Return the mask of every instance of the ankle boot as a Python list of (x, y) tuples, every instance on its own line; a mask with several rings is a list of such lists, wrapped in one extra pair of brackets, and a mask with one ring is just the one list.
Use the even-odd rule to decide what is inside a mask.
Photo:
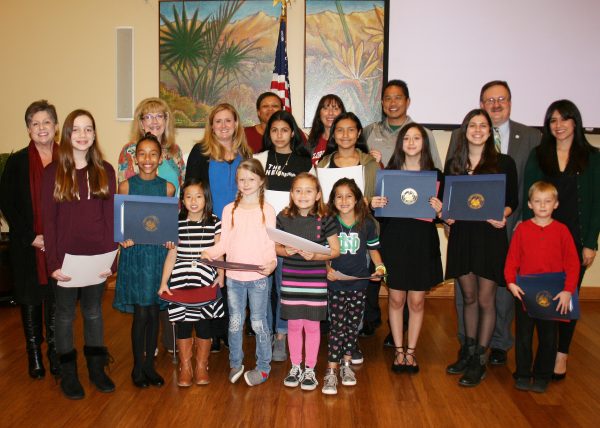
[(22, 321), (26, 340), (26, 348), (28, 356), (28, 370), (30, 378), (41, 379), (45, 376), (45, 370), (43, 363), (41, 348), (41, 344), (43, 340), (42, 331), (42, 306), (22, 305), (21, 308)]
[(164, 385), (164, 381), (163, 377), (158, 374), (155, 369), (154, 364), (154, 355), (147, 355), (143, 367), (143, 373), (147, 382), (151, 385), (160, 387), (160, 386)]
[(193, 372), (192, 367), (192, 356), (193, 338), (187, 339), (177, 339), (177, 347), (179, 351), (179, 360), (177, 380), (177, 385), (181, 387), (188, 387), (192, 385)]
[(459, 383), (461, 386), (472, 387), (476, 386), (485, 378), (486, 372), (487, 357), (486, 348), (478, 345), (470, 358), (468, 366), (465, 371), (464, 375), (460, 378)]
[(107, 375), (104, 370), (105, 366), (108, 366), (110, 358), (106, 347), (100, 347), (84, 346), (84, 354), (86, 358), (90, 382), (91, 381), (100, 392), (108, 393), (115, 391), (115, 386), (111, 379)]
[(78, 378), (77, 367), (77, 354), (75, 350), (71, 350), (70, 352), (60, 355), (59, 361), (60, 363), (61, 379), (60, 386), (63, 393), (68, 399), (76, 400), (84, 398), (84, 390)]
[(210, 380), (208, 370), (208, 362), (210, 353), (211, 343), (211, 339), (196, 339), (195, 360), (196, 365), (194, 371), (194, 380), (197, 385), (205, 385), (210, 383)]
[(446, 368), (446, 372), (450, 374), (460, 374), (464, 372), (468, 365), (469, 353), (470, 347), (474, 352), (474, 347), (476, 343), (475, 339), (467, 337), (464, 344), (461, 347), (459, 352), (458, 359), (455, 363), (451, 364)]
[(49, 361), (50, 371), (53, 376), (60, 376), (60, 365), (58, 356), (56, 350), (55, 334), (56, 306), (54, 298), (48, 298), (45, 303), (44, 309), (45, 315), (46, 336), (48, 349), (47, 350), (47, 356)]

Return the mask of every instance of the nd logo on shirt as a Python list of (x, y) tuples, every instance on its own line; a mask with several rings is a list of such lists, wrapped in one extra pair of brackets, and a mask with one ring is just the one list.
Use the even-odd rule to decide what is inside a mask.
[(360, 246), (360, 239), (358, 233), (352, 232), (348, 234), (346, 232), (342, 232), (338, 235), (340, 244), (340, 254), (356, 254)]

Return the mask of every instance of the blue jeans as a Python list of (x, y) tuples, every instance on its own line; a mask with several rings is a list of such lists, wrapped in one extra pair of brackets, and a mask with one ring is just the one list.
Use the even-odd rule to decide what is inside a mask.
[(281, 294), (282, 275), (283, 261), (283, 257), (277, 257), (277, 266), (275, 272), (274, 270), (273, 278), (275, 282), (276, 301), (275, 322), (275, 332), (282, 334), (287, 334), (288, 330), (288, 325), (287, 320), (281, 318), (281, 300), (280, 302)]
[(238, 368), (242, 366), (244, 354), (242, 349), (243, 333), (243, 324), (247, 300), (249, 300), (251, 325), (255, 333), (257, 369), (264, 372), (269, 373), (272, 354), (271, 345), (271, 332), (267, 322), (267, 315), (269, 291), (268, 290), (269, 281), (267, 277), (251, 281), (240, 281), (228, 278), (226, 282), (228, 295), (229, 321), (229, 356), (231, 368)]

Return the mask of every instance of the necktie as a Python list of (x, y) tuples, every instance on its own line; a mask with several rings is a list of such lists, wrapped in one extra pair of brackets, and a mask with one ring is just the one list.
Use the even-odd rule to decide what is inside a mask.
[(499, 129), (498, 127), (494, 127), (493, 130), (494, 135), (494, 139), (495, 147), (498, 153), (501, 153), (501, 138), (500, 134)]

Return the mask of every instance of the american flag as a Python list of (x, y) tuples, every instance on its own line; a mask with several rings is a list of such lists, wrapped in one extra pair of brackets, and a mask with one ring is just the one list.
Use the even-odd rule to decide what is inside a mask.
[(291, 112), (291, 100), (289, 79), (288, 66), (286, 34), (286, 18), (284, 15), (280, 20), (280, 26), (275, 58), (275, 62), (270, 90), (276, 94), (281, 98), (284, 110)]

